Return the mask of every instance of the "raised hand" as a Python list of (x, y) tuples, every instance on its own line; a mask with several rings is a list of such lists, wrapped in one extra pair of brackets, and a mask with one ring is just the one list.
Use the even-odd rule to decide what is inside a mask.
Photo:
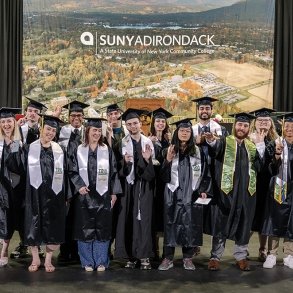
[(255, 134), (254, 141), (255, 144), (258, 143), (264, 142), (264, 139), (266, 135), (266, 133), (265, 129), (261, 129), (260, 132), (256, 132)]
[(175, 150), (175, 145), (173, 145), (171, 144), (168, 148), (167, 154), (166, 158), (168, 162), (171, 162), (175, 156), (176, 155)]
[(148, 162), (152, 154), (152, 151), (150, 145), (146, 144), (145, 149), (145, 151), (142, 151), (142, 155), (144, 159)]

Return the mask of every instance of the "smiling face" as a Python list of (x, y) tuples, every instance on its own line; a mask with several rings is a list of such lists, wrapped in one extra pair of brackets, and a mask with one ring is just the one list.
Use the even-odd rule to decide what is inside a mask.
[(84, 115), (80, 112), (76, 112), (72, 111), (69, 116), (69, 123), (70, 123), (72, 127), (76, 128), (80, 128), (82, 125)]
[(7, 118), (1, 118), (1, 121), (0, 119), (2, 133), (6, 136), (10, 138), (13, 134), (15, 126), (15, 119), (13, 117), (9, 117)]
[(284, 127), (284, 137), (287, 138), (291, 140), (293, 139), (293, 122), (285, 122)]
[(209, 105), (200, 105), (198, 108), (198, 115), (201, 120), (209, 120), (212, 114), (212, 107)]
[(41, 111), (40, 110), (30, 106), (28, 106), (26, 112), (26, 119), (32, 123), (34, 124), (38, 122), (40, 118), (39, 114), (40, 114)]
[(156, 118), (154, 122), (154, 127), (155, 131), (163, 131), (166, 127), (166, 120), (162, 118)]
[(102, 128), (98, 128), (91, 126), (90, 126), (88, 134), (88, 139), (90, 144), (93, 144), (98, 143), (102, 135)]
[(255, 127), (258, 132), (260, 132), (262, 130), (269, 130), (272, 126), (272, 121), (270, 117), (257, 117), (255, 121)]
[(45, 124), (43, 128), (41, 136), (45, 144), (46, 143), (50, 142), (55, 138), (57, 129), (53, 127), (46, 124)]
[(141, 132), (141, 128), (142, 124), (138, 118), (132, 118), (126, 121), (126, 127), (130, 134), (133, 135), (139, 134)]
[(247, 122), (242, 122), (238, 121), (240, 122), (236, 122), (235, 127), (235, 137), (242, 140), (243, 139), (247, 138), (247, 137), (249, 133), (250, 124)]
[(112, 111), (108, 113), (107, 112), (107, 117), (108, 123), (111, 123), (112, 127), (119, 127), (119, 121), (120, 123), (119, 117), (120, 119), (121, 115), (120, 111), (116, 110), (118, 111), (114, 110), (116, 111)]

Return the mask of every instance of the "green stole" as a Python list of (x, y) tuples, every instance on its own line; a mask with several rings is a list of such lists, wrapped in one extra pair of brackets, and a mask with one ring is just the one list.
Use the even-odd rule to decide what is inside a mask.
[[(233, 183), (236, 159), (237, 147), (237, 142), (234, 136), (230, 135), (231, 136), (226, 137), (226, 144), (224, 158), (222, 175), (221, 182), (221, 189), (227, 196), (233, 189)], [(251, 196), (255, 195), (256, 189), (256, 173), (252, 166), (254, 162), (256, 153), (256, 147), (254, 143), (247, 139), (244, 139), (245, 148), (248, 154), (249, 162), (249, 183), (248, 190)]]

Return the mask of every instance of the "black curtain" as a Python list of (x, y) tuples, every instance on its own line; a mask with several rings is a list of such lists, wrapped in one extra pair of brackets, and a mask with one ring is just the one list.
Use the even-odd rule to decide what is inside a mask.
[(19, 107), (21, 106), (22, 62), (22, 30), (23, 8), (23, 0), (0, 0), (0, 106)]
[(276, 11), (275, 24), (274, 63), (274, 93), (273, 102), (275, 110), (284, 111), (293, 111), (293, 0), (276, 0), (275, 11)]

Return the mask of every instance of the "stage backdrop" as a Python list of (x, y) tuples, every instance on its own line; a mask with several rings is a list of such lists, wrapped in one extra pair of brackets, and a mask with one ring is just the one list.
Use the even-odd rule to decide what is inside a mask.
[[(51, 111), (57, 105), (62, 105), (74, 99), (87, 102), (97, 111), (104, 112), (105, 107), (112, 102), (120, 102), (122, 108), (131, 105), (131, 99), (135, 99), (136, 107), (153, 109), (151, 101), (159, 99), (169, 111), (179, 116), (187, 116), (194, 115), (195, 107), (190, 99), (203, 96), (211, 96), (219, 99), (214, 112), (224, 115), (241, 110), (249, 111), (263, 106), (272, 107), (273, 93), (274, 0), (250, 0), (244, 1), (234, 0), (143, 0), (24, 0), (23, 81), (23, 95), (45, 102)], [(137, 99), (141, 99), (141, 104), (137, 103)], [(146, 99), (150, 99), (150, 103), (146, 103)]]

